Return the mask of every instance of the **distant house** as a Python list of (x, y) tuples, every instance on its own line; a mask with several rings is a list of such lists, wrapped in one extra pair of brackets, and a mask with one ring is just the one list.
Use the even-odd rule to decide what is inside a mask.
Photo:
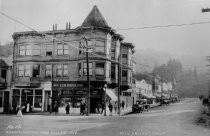
[(2, 59), (0, 59), (0, 112), (9, 112), (10, 110), (11, 104), (10, 106), (11, 95), (10, 90), (11, 92), (10, 88), (11, 82), (12, 73), (11, 66), (10, 66)]

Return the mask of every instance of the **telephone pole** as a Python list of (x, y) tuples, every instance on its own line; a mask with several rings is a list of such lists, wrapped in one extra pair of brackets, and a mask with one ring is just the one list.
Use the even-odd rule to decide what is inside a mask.
[(87, 100), (86, 98), (87, 102), (87, 116), (89, 116), (90, 112), (90, 86), (89, 71), (89, 52), (87, 51), (91, 48), (88, 46), (88, 39), (85, 37), (81, 38), (84, 40), (83, 46), (86, 50), (86, 63), (87, 71), (86, 69), (87, 75)]

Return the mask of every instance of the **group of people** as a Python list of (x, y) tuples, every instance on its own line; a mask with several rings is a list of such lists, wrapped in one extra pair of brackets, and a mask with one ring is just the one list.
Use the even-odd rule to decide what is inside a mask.
[[(105, 110), (105, 104), (103, 101), (102, 105), (100, 102), (97, 102), (96, 113), (103, 114)], [(113, 110), (114, 108), (114, 112), (117, 113), (117, 109), (118, 105), (116, 101), (113, 105), (109, 100), (109, 102), (108, 106), (111, 117), (113, 113)], [(81, 101), (80, 106), (80, 115), (86, 115), (87, 113), (87, 106), (85, 102), (83, 101)], [(55, 113), (56, 115), (58, 112), (58, 103), (56, 100), (53, 106), (53, 110)], [(65, 109), (66, 113), (66, 114), (70, 114), (70, 103), (69, 101), (66, 105)], [(125, 103), (123, 102), (125, 101), (122, 101), (121, 106), (122, 110), (124, 110)]]

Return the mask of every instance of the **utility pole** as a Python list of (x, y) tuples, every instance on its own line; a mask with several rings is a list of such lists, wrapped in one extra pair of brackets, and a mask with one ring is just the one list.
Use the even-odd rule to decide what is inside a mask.
[(120, 117), (121, 113), (121, 102), (120, 98), (121, 90), (121, 84), (122, 70), (121, 54), (121, 48), (120, 46), (120, 50), (118, 58), (118, 114)]
[(90, 86), (89, 71), (89, 52), (87, 51), (91, 48), (88, 46), (88, 39), (85, 37), (83, 37), (84, 41), (86, 45), (85, 47), (83, 44), (83, 46), (86, 50), (86, 62), (87, 66), (86, 64), (87, 68), (87, 100), (86, 98), (87, 102), (87, 116), (89, 116), (90, 112)]

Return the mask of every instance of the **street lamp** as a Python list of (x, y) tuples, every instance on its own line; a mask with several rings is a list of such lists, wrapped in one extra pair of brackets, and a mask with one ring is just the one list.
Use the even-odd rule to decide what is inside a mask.
[(103, 90), (104, 88), (104, 108), (105, 106), (104, 112), (104, 116), (106, 116), (106, 92), (107, 84), (105, 84)]

